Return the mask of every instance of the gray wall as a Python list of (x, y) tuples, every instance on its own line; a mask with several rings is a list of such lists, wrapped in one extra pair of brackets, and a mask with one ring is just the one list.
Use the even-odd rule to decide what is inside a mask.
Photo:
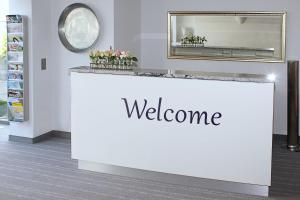
[(269, 63), (247, 62), (214, 61), (180, 60), (167, 59), (167, 11), (174, 11), (190, 10), (203, 11), (287, 11), (287, 59), (300, 59), (300, 43), (299, 45), (300, 26), (297, 25), (300, 18), (300, 1), (294, 0), (267, 0), (263, 1), (259, 0), (244, 1), (238, 0), (188, 0), (184, 1), (180, 0), (150, 0), (142, 0), (141, 10), (142, 16), (141, 32), (142, 44), (141, 52), (142, 56), (142, 61), (141, 65), (146, 68), (154, 67), (159, 68), (168, 68), (194, 70), (228, 72), (254, 73), (267, 74), (272, 73), (276, 74), (275, 104), (274, 133), (279, 134), (286, 134), (287, 100), (286, 102), (287, 90), (286, 91), (287, 72), (286, 63)]

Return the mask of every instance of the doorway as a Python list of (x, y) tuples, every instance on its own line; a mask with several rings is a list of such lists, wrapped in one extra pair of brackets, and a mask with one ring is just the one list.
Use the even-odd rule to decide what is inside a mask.
[(6, 15), (8, 14), (9, 8), (9, 0), (3, 0), (5, 1), (1, 1), (0, 14), (0, 123), (7, 123), (8, 121), (8, 117), (7, 98), (7, 40), (6, 19)]
[(0, 121), (8, 122), (7, 101), (7, 55), (7, 39), (6, 26), (6, 22), (4, 21), (0, 21)]

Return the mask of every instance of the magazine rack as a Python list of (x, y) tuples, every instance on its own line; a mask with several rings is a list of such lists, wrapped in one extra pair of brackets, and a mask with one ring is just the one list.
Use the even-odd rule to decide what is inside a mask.
[(9, 121), (22, 122), (24, 121), (24, 55), (24, 23), (22, 15), (6, 15), (7, 27), (7, 49), (8, 71), (7, 83), (8, 95), (8, 115)]

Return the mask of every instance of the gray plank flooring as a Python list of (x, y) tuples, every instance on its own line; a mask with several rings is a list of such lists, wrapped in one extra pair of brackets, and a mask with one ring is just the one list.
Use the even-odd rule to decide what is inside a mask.
[(217, 191), (200, 188), (188, 187), (152, 181), (99, 173), (90, 172), (77, 169), (77, 162), (71, 159), (71, 148), (70, 140), (61, 138), (54, 138), (34, 145), (12, 142), (8, 142), (6, 137), (0, 137), (0, 200), (245, 200), (249, 199), (258, 200), (268, 199), (273, 200), (300, 200), (300, 153), (292, 153), (283, 148), (284, 144), (283, 140), (279, 139), (274, 142), (273, 155), (273, 162), (272, 185), (269, 199), (268, 198)]

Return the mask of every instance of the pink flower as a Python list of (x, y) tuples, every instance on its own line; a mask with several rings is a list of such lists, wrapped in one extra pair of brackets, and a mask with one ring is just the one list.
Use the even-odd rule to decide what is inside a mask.
[(129, 52), (127, 51), (122, 51), (120, 56), (121, 60), (123, 58), (127, 58), (129, 56)]
[(121, 51), (120, 50), (116, 50), (115, 52), (115, 56), (120, 57), (121, 53)]

